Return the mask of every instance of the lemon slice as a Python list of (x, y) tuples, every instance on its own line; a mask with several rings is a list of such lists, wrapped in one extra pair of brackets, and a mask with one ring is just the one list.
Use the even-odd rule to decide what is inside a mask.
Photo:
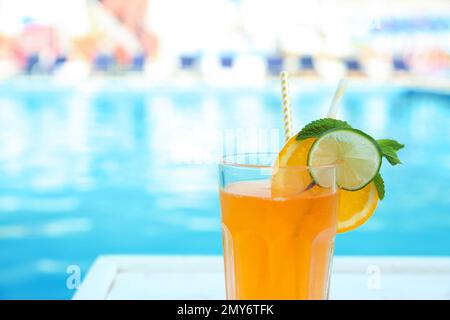
[(352, 191), (360, 190), (369, 184), (375, 177), (379, 171), (382, 160), (382, 154), (380, 148), (374, 139), (360, 130), (347, 128), (343, 129), (335, 129), (328, 131), (323, 134), (313, 143), (309, 152), (307, 161), (311, 175), (315, 183), (322, 187), (329, 188), (335, 183), (333, 175), (330, 175), (326, 166), (336, 165), (336, 183), (342, 189)]

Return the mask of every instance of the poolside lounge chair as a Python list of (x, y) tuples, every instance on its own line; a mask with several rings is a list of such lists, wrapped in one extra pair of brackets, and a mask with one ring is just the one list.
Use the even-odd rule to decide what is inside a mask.
[(51, 68), (51, 72), (53, 72), (58, 69), (67, 62), (67, 57), (63, 55), (59, 55), (55, 60)]
[(404, 57), (398, 56), (396, 56), (392, 58), (391, 63), (391, 74), (393, 78), (400, 81), (405, 81), (406, 79), (409, 83), (410, 79), (409, 78), (411, 69), (409, 64)]
[(315, 65), (313, 57), (310, 55), (304, 55), (299, 58), (299, 64), (300, 70), (305, 71), (314, 71), (315, 67)]
[(392, 65), (394, 72), (401, 72), (401, 73), (410, 71), (410, 68), (404, 58), (400, 57), (394, 57), (392, 60)]
[(25, 61), (24, 71), (26, 74), (30, 74), (34, 72), (38, 68), (39, 64), (39, 55), (37, 54), (33, 54), (26, 57), (26, 63)]
[(95, 57), (94, 62), (94, 70), (96, 71), (100, 71), (105, 72), (110, 71), (114, 64), (114, 58), (112, 55), (108, 54), (100, 53)]
[(270, 56), (272, 57), (267, 57), (266, 61), (267, 71), (269, 74), (270, 75), (277, 75), (278, 77), (279, 73), (283, 70), (284, 61), (282, 57), (280, 56)]
[(198, 57), (194, 55), (184, 55), (180, 56), (180, 68), (183, 70), (191, 70), (195, 68), (197, 66), (198, 62)]
[(133, 57), (131, 63), (131, 71), (141, 72), (143, 71), (145, 66), (146, 58), (145, 54), (139, 54), (134, 56)]
[(224, 55), (220, 57), (220, 63), (221, 67), (226, 68), (232, 68), (234, 64), (234, 56), (230, 55)]
[(316, 63), (314, 57), (311, 55), (303, 55), (298, 58), (298, 71), (300, 75), (305, 76), (317, 76)]
[(361, 62), (356, 58), (348, 58), (343, 61), (347, 71), (347, 74), (350, 76), (365, 76), (365, 73), (362, 66)]

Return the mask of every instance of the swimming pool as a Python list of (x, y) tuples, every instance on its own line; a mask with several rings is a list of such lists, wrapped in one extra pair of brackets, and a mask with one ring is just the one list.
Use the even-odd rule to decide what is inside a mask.
[[(70, 298), (74, 292), (66, 288), (66, 266), (78, 265), (84, 274), (97, 255), (114, 253), (163, 254), (221, 254), (220, 228), (215, 159), (223, 152), (259, 148), (278, 148), (281, 140), (278, 86), (275, 82), (270, 89), (214, 89), (205, 87), (187, 88), (136, 88), (117, 82), (99, 86), (67, 87), (6, 83), (0, 87), (0, 298)], [(339, 117), (379, 138), (395, 138), (407, 145), (400, 155), (405, 165), (394, 168), (385, 165), (383, 172), (387, 187), (387, 195), (372, 219), (360, 229), (337, 237), (335, 254), (356, 255), (450, 255), (450, 97), (394, 88), (354, 86), (350, 83)], [(293, 98), (295, 128), (324, 115), (333, 91), (332, 86), (300, 85)]]

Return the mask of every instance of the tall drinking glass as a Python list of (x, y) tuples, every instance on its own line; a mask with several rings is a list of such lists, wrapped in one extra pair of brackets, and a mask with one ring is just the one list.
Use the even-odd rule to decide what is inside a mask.
[[(314, 168), (324, 175), (329, 175), (330, 188), (323, 188), (311, 183), (308, 167), (281, 167), (276, 170), (286, 170), (290, 184), (308, 186), (286, 196), (274, 195), (271, 184), (275, 154), (245, 154), (225, 156), (219, 166), (220, 176), (220, 196), (223, 244), (227, 299), (326, 299), (328, 294), (330, 267), (332, 261), (334, 242), (337, 226), (338, 191), (335, 186), (335, 167)], [(296, 179), (306, 180), (291, 184)]]

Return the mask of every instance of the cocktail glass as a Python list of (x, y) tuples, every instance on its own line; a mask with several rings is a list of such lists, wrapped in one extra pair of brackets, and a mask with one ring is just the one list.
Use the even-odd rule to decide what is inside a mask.
[[(330, 166), (319, 168), (322, 175), (329, 175), (330, 188), (320, 187), (311, 182), (308, 167), (280, 167), (276, 170), (286, 170), (286, 176), (291, 178), (286, 182), (296, 186), (306, 186), (297, 192), (290, 190), (287, 196), (272, 194), (271, 179), (274, 172), (273, 164), (277, 154), (257, 153), (225, 156), (219, 165), (220, 179), (220, 196), (226, 288), (227, 299), (328, 299), (329, 279), (337, 224), (338, 190), (335, 186), (335, 167)], [(305, 181), (292, 181), (299, 178)]]

